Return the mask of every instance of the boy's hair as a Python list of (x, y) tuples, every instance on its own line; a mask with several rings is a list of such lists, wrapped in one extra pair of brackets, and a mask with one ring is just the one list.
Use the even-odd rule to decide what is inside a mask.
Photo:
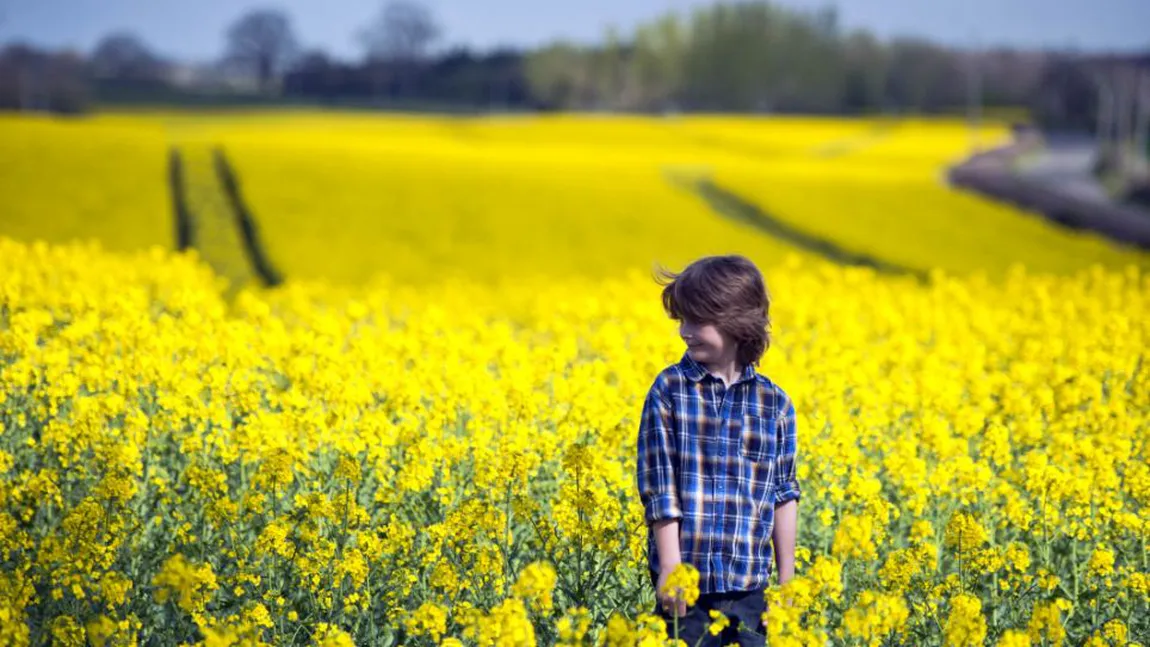
[(737, 359), (742, 365), (757, 364), (770, 344), (770, 298), (762, 275), (753, 262), (741, 255), (720, 255), (701, 258), (689, 264), (682, 272), (676, 273), (660, 267), (657, 271), (656, 281), (663, 286), (662, 299), (665, 311), (672, 319), (680, 321), (685, 318), (696, 322), (713, 324), (738, 343)]

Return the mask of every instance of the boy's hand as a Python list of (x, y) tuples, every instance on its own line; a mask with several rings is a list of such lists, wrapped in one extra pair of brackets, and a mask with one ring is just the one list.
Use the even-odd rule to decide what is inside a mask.
[(666, 582), (675, 565), (663, 565), (660, 569), (660, 573), (658, 577), (656, 589), (656, 596), (662, 609), (669, 615), (674, 615), (678, 617), (685, 617), (687, 610), (687, 606), (685, 600), (671, 593), (664, 595), (663, 590)]

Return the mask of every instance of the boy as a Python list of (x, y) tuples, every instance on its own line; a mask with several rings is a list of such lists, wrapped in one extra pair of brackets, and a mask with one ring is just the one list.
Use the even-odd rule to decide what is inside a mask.
[[(719, 647), (735, 642), (744, 646), (765, 644), (765, 592), (771, 568), (767, 544), (772, 543), (780, 584), (793, 578), (799, 485), (795, 468), (795, 407), (784, 391), (754, 368), (769, 345), (769, 301), (762, 275), (752, 262), (740, 255), (702, 257), (679, 274), (664, 271), (663, 305), (669, 317), (680, 322), (679, 333), (687, 347), (682, 358), (659, 373), (645, 399), (638, 437), (637, 483), (648, 526), (648, 565), (658, 601), (655, 611), (666, 621), (670, 635), (677, 614), (679, 635), (691, 647), (702, 637), (701, 645)], [(694, 606), (660, 592), (669, 574), (682, 561), (699, 570), (699, 598)], [(708, 633), (712, 608), (727, 615), (730, 625), (718, 636)]]

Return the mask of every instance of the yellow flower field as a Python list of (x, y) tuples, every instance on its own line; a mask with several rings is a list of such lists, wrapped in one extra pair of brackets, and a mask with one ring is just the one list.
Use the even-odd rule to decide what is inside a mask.
[[(151, 113), (76, 120), (0, 118), (0, 149), (20, 161), (0, 171), (0, 416), (0, 645), (176, 645), (643, 646), (668, 644), (646, 573), (646, 536), (634, 473), (639, 407), (655, 374), (684, 350), (649, 273), (654, 261), (677, 267), (705, 253), (743, 252), (763, 267), (773, 298), (774, 341), (760, 368), (795, 398), (798, 412), (800, 511), (796, 579), (769, 590), (769, 645), (1150, 645), (1150, 366), (1150, 256), (943, 187), (940, 169), (966, 151), (968, 134), (957, 122), (816, 119), (559, 117), (464, 119), (257, 111), (208, 115)], [(227, 281), (244, 273), (241, 241), (212, 187), (209, 145), (228, 150), (270, 256), (288, 280), (273, 290)], [(831, 264), (813, 246), (781, 240), (720, 213), (689, 185), (704, 177), (761, 209), (784, 230), (918, 271), (904, 274)], [(212, 208), (197, 250), (175, 254), (164, 167), (169, 144), (183, 148), (198, 187), (195, 202)], [(674, 577), (693, 599), (690, 568)]]
[[(801, 235), (916, 271), (984, 272), (999, 278), (1016, 262), (1036, 271), (1073, 272), (1099, 262), (1107, 267), (1150, 266), (1147, 255), (945, 187), (941, 170), (967, 153), (972, 137), (963, 123), (955, 120), (787, 118), (562, 116), (465, 118), (361, 115), (304, 111), (217, 113), (143, 113), (60, 120), (7, 117), (0, 121), (0, 149), (21, 162), (0, 170), (0, 187), (10, 199), (0, 218), (0, 235), (59, 242), (96, 237), (115, 250), (139, 250), (155, 243), (171, 247), (175, 234), (165, 172), (168, 144), (184, 152), (193, 201), (205, 184), (193, 171), (210, 146), (222, 145), (234, 162), (272, 262), (290, 277), (361, 285), (381, 273), (405, 283), (432, 283), (454, 275), (492, 282), (511, 275), (612, 277), (630, 269), (648, 270), (654, 262), (679, 265), (701, 255), (735, 249), (766, 265), (776, 265), (790, 253), (818, 254), (720, 214), (682, 181), (708, 177)], [(236, 279), (233, 248), (203, 250), (216, 271)], [(990, 124), (977, 137), (982, 146), (1005, 141), (1004, 129)], [(220, 237), (209, 227), (206, 244)]]
[[(848, 249), (865, 252), (894, 263), (919, 269), (944, 268), (953, 271), (984, 271), (1000, 277), (1016, 262), (1033, 271), (1062, 272), (1101, 263), (1115, 268), (1133, 262), (1146, 269), (1148, 256), (1133, 249), (1120, 249), (1096, 234), (1056, 227), (1037, 216), (1025, 216), (1009, 205), (1000, 205), (971, 194), (952, 191), (942, 182), (943, 168), (966, 152), (970, 136), (960, 123), (907, 123), (890, 126), (889, 136), (837, 157), (774, 165), (769, 174), (746, 165), (723, 167), (717, 174), (719, 183), (797, 226), (833, 233), (832, 238)], [(994, 141), (983, 135), (980, 143), (985, 146)]]
[(89, 119), (57, 119), (0, 115), (0, 197), (0, 234), (30, 241), (66, 242), (99, 239), (108, 250), (135, 251), (152, 245), (173, 246), (174, 229), (166, 178), (167, 142), (161, 126), (131, 117), (112, 116)]
[[(518, 281), (340, 289), (295, 281), (274, 292), (243, 292), (230, 307), (210, 271), (188, 256), (107, 254), (91, 248), (30, 246), (4, 239), (0, 251), (0, 386), (4, 431), (0, 453), (1, 642), (72, 644), (266, 644), (631, 645), (661, 631), (644, 570), (642, 510), (633, 487), (634, 436), (641, 397), (656, 371), (681, 353), (672, 324), (658, 308), (657, 287), (643, 274), (609, 280)], [(1146, 634), (1150, 588), (1146, 546), (1150, 477), (1145, 430), (1150, 423), (1150, 377), (1145, 365), (1150, 277), (1138, 270), (1089, 269), (1064, 278), (1013, 271), (1001, 282), (936, 274), (929, 284), (795, 259), (767, 274), (776, 298), (777, 341), (762, 367), (799, 401), (802, 483), (798, 578), (771, 593), (771, 644), (1119, 644)]]
[[(538, 117), (504, 118), (363, 117), (303, 113), (272, 117), (256, 115), (169, 121), (169, 130), (195, 140), (220, 142), (233, 158), (273, 259), (289, 276), (361, 284), (381, 271), (404, 282), (434, 282), (450, 274), (493, 281), (508, 275), (564, 276), (573, 274), (609, 277), (630, 269), (648, 270), (654, 261), (680, 265), (700, 255), (735, 249), (768, 266), (781, 262), (788, 252), (813, 253), (716, 214), (704, 199), (681, 186), (675, 178), (709, 177), (801, 233), (917, 271), (985, 272), (999, 278), (1016, 262), (1036, 271), (1073, 272), (1097, 263), (1120, 269), (1130, 263), (1149, 268), (1148, 256), (1089, 233), (1069, 231), (1028, 214), (946, 188), (942, 182), (944, 165), (960, 160), (969, 151), (970, 135), (961, 121), (724, 118)], [(1003, 129), (988, 126), (979, 136), (984, 146), (1005, 140)]]

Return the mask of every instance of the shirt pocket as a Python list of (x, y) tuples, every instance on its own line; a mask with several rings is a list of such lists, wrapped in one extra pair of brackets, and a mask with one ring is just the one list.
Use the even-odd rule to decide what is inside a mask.
[(758, 415), (749, 412), (744, 414), (740, 442), (740, 454), (744, 459), (755, 462), (766, 462), (772, 459), (774, 439), (773, 428), (773, 420), (770, 416)]

